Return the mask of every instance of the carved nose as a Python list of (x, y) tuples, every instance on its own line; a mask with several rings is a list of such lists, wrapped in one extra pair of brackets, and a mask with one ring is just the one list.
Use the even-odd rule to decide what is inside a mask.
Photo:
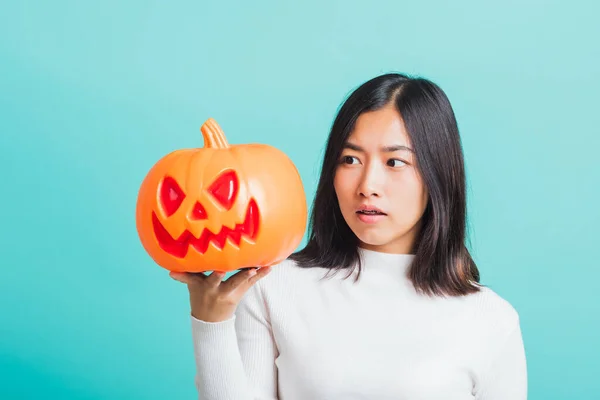
[(201, 220), (206, 219), (208, 218), (207, 213), (205, 209), (200, 202), (196, 202), (191, 212), (190, 217), (193, 220)]

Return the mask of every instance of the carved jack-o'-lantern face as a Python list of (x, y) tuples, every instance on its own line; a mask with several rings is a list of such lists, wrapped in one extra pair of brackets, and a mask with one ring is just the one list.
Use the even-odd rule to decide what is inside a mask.
[(287, 257), (299, 243), (305, 230), (307, 210), (305, 195), (300, 177), (295, 167), (286, 155), (273, 147), (259, 144), (229, 145), (222, 131), (213, 119), (209, 119), (201, 128), (205, 142), (205, 148), (177, 150), (159, 160), (145, 178), (139, 191), (136, 217), (139, 236), (146, 250), (158, 264), (169, 270), (195, 272), (212, 270), (230, 271), (245, 267), (272, 265)]
[[(219, 250), (224, 247), (227, 239), (239, 247), (243, 235), (250, 242), (254, 242), (259, 229), (259, 214), (258, 207), (254, 199), (250, 199), (247, 204), (243, 219), (238, 222), (234, 222), (233, 228), (229, 228), (222, 220), (220, 229), (212, 231), (206, 226), (209, 219), (206, 203), (212, 203), (215, 211), (213, 220), (221, 220), (225, 212), (231, 210), (235, 204), (239, 189), (239, 180), (234, 170), (226, 170), (218, 176), (206, 190), (206, 194), (195, 188), (188, 188), (190, 194), (186, 193), (172, 176), (166, 176), (161, 183), (159, 191), (159, 198), (161, 210), (152, 211), (152, 218), (154, 233), (161, 248), (166, 252), (176, 257), (184, 258), (191, 247), (202, 255), (206, 252), (211, 241)], [(188, 205), (179, 218), (186, 218), (188, 226), (177, 238), (173, 237), (165, 227), (162, 222), (176, 213), (182, 206), (185, 200)], [(192, 235), (191, 231), (201, 232), (196, 236)], [(187, 196), (192, 196), (191, 201), (186, 201)], [(197, 225), (196, 229), (192, 228)]]

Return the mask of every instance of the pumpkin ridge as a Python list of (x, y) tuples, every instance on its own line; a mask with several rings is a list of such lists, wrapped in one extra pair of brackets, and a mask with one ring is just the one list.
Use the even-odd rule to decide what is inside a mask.
[[(205, 169), (203, 169), (200, 177), (199, 184), (199, 188), (197, 188), (201, 191), (206, 191), (206, 187), (207, 185), (205, 184), (206, 180), (205, 173)], [(216, 155), (217, 151), (211, 151), (207, 160), (206, 161), (205, 165), (211, 165), (213, 161), (214, 156)], [(191, 179), (191, 174), (187, 177)], [(189, 167), (191, 168), (192, 161), (191, 163), (190, 161), (190, 165)], [(189, 181), (185, 183), (189, 184)], [(194, 158), (196, 157), (192, 157), (192, 159)]]

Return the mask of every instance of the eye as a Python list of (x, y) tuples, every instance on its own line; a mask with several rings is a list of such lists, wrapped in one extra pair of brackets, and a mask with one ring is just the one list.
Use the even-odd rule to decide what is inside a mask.
[(175, 179), (169, 176), (166, 176), (163, 181), (160, 190), (160, 201), (165, 212), (167, 216), (170, 216), (176, 212), (185, 198), (185, 195)]
[(211, 185), (208, 189), (208, 192), (227, 210), (231, 209), (235, 201), (239, 187), (239, 183), (237, 175), (234, 171), (230, 170), (221, 174)]
[(358, 159), (356, 157), (352, 156), (343, 156), (341, 160), (341, 163), (346, 164), (354, 164), (353, 161), (359, 162), (358, 161)]
[(392, 167), (400, 167), (406, 165), (406, 162), (403, 161), (398, 159), (391, 159), (388, 161), (388, 165)]

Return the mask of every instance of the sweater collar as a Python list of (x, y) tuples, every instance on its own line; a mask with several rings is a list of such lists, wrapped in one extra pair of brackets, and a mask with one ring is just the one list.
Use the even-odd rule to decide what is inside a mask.
[(358, 251), (365, 267), (369, 269), (383, 269), (398, 268), (403, 270), (407, 270), (414, 259), (416, 255), (412, 254), (386, 253), (378, 251), (365, 249), (359, 246)]

